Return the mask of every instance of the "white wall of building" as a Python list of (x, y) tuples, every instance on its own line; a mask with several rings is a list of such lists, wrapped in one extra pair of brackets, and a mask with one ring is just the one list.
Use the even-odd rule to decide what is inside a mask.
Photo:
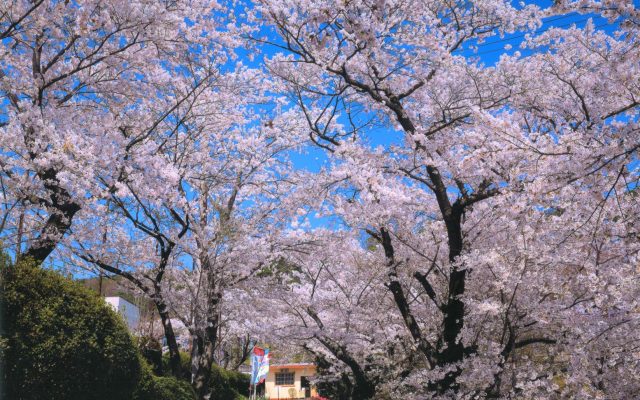
[(117, 312), (122, 316), (126, 323), (130, 331), (135, 331), (139, 324), (140, 315), (138, 307), (131, 303), (120, 297), (105, 297), (105, 301)]

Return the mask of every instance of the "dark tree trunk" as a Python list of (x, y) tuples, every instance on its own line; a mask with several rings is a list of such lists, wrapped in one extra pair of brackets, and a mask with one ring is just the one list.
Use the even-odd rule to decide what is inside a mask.
[(155, 304), (162, 322), (164, 333), (169, 351), (169, 362), (171, 373), (174, 377), (180, 378), (182, 377), (181, 362), (179, 350), (175, 333), (173, 329), (169, 314), (166, 305), (161, 301), (155, 301)]
[(403, 320), (413, 339), (417, 344), (419, 349), (424, 355), (429, 363), (432, 364), (432, 356), (433, 350), (431, 344), (424, 338), (418, 323), (412, 313), (401, 283), (398, 279), (397, 270), (397, 265), (394, 254), (394, 248), (389, 233), (385, 228), (381, 228), (379, 237), (385, 253), (389, 282), (387, 285), (394, 298), (394, 301), (403, 319)]
[[(198, 357), (197, 370), (193, 379), (193, 386), (199, 399), (207, 399), (210, 393), (211, 389), (210, 385), (211, 381), (211, 371), (214, 360), (215, 340), (216, 342), (215, 334), (210, 338), (210, 332), (206, 332), (207, 339), (203, 341), (203, 346)], [(206, 331), (211, 331), (207, 327)]]
[(354, 383), (351, 396), (352, 400), (368, 400), (373, 399), (376, 393), (376, 384), (369, 379), (364, 370), (360, 365), (349, 353), (345, 347), (331, 340), (329, 337), (316, 337), (335, 357), (347, 365), (353, 373)]
[[(372, 399), (375, 394), (376, 387), (376, 383), (368, 377), (365, 371), (357, 361), (348, 351), (344, 345), (335, 341), (329, 337), (324, 335), (316, 335), (315, 338), (339, 360), (349, 367), (352, 372), (354, 380), (353, 390), (351, 392), (351, 398), (354, 400), (365, 400)], [(324, 328), (324, 324), (318, 315), (312, 307), (307, 307), (307, 313), (316, 323), (322, 331)]]
[(214, 362), (215, 350), (217, 344), (219, 323), (219, 307), (222, 296), (219, 293), (209, 298), (207, 306), (209, 315), (207, 317), (207, 324), (204, 330), (204, 337), (198, 341), (197, 368), (192, 380), (192, 385), (199, 399), (204, 400), (209, 397), (211, 389), (211, 374), (212, 366)]
[(29, 258), (38, 264), (42, 264), (55, 248), (71, 226), (73, 217), (81, 208), (71, 197), (69, 193), (59, 185), (57, 177), (57, 170), (49, 169), (39, 174), (40, 179), (43, 181), (45, 187), (49, 193), (49, 204), (50, 214), (37, 239), (36, 238), (23, 256)]
[[(453, 266), (449, 276), (449, 291), (446, 302), (442, 307), (444, 318), (442, 337), (445, 346), (439, 346), (436, 356), (437, 364), (441, 366), (462, 361), (465, 353), (465, 347), (457, 339), (464, 325), (464, 304), (460, 297), (465, 291), (466, 270), (458, 266)], [(447, 188), (438, 169), (432, 166), (427, 166), (427, 172), (431, 181), (438, 205), (447, 229), (449, 256), (449, 260), (453, 265), (463, 249), (462, 222), (462, 215), (467, 204), (463, 202), (457, 202), (452, 205), (447, 193)], [(392, 98), (388, 106), (396, 115), (398, 121), (406, 132), (413, 135), (416, 131), (414, 124), (406, 115), (402, 105), (396, 98)], [(457, 390), (456, 378), (462, 372), (458, 370), (448, 373), (442, 381), (436, 384), (438, 391)], [(420, 335), (419, 345), (424, 348), (424, 341)], [(402, 313), (401, 304), (397, 305)], [(417, 143), (418, 148), (423, 146)]]
[[(442, 308), (444, 315), (442, 340), (444, 347), (437, 355), (437, 364), (443, 366), (462, 361), (465, 354), (465, 346), (457, 339), (464, 325), (464, 303), (460, 298), (465, 292), (466, 270), (455, 264), (457, 258), (462, 253), (463, 243), (461, 218), (463, 209), (454, 205), (445, 219), (448, 237), (449, 259), (453, 266), (449, 276), (449, 284), (447, 301)], [(452, 389), (457, 391), (456, 377), (462, 372), (458, 369), (447, 374), (437, 386), (442, 392)]]

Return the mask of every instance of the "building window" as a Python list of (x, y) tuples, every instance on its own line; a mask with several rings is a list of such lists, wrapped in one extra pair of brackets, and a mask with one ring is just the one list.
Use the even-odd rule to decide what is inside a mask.
[(289, 372), (285, 370), (282, 371), (275, 374), (275, 384), (278, 385), (294, 385), (294, 372)]

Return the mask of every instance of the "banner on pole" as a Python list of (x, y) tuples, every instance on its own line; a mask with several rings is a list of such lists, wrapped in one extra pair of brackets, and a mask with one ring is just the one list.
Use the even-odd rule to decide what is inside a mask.
[(264, 381), (268, 373), (269, 367), (269, 349), (263, 349), (259, 347), (254, 346), (252, 353), (251, 360), (251, 368), (252, 372), (251, 377), (251, 384), (256, 385)]

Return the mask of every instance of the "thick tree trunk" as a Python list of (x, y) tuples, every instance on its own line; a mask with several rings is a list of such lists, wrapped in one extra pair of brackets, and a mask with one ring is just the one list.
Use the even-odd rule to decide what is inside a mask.
[(354, 383), (351, 398), (353, 400), (368, 400), (373, 399), (376, 393), (376, 384), (368, 378), (364, 370), (356, 360), (350, 355), (345, 346), (339, 344), (327, 337), (320, 336), (316, 338), (338, 359), (347, 365), (351, 369), (354, 380)]
[(49, 193), (50, 203), (50, 214), (37, 239), (35, 239), (24, 255), (25, 258), (30, 258), (38, 264), (42, 264), (46, 258), (50, 255), (63, 237), (68, 231), (71, 225), (73, 217), (82, 208), (78, 204), (74, 202), (69, 193), (63, 188), (59, 186), (57, 178), (57, 172), (51, 168), (39, 174), (39, 175)]
[(199, 342), (197, 358), (198, 358), (197, 369), (192, 380), (192, 385), (197, 395), (199, 400), (206, 400), (210, 398), (211, 392), (211, 374), (212, 366), (214, 362), (215, 350), (217, 344), (219, 323), (219, 307), (222, 296), (218, 293), (209, 298), (207, 306), (208, 312), (206, 328), (204, 330), (204, 336)]
[[(466, 271), (455, 264), (457, 258), (462, 252), (463, 244), (461, 219), (462, 208), (454, 206), (448, 215), (444, 215), (448, 235), (449, 261), (454, 265), (449, 275), (449, 291), (447, 301), (442, 308), (444, 313), (443, 330), (441, 349), (437, 356), (437, 365), (444, 366), (462, 361), (465, 354), (465, 346), (457, 339), (464, 325), (464, 303), (460, 298), (464, 293), (465, 289)], [(437, 386), (442, 393), (451, 389), (457, 390), (456, 377), (462, 372), (458, 369), (447, 374)]]
[[(448, 196), (446, 184), (437, 167), (426, 165), (430, 182), (426, 184), (433, 190), (447, 230), (449, 253), (449, 260), (452, 266), (449, 276), (448, 298), (439, 306), (434, 292), (425, 275), (419, 273), (415, 275), (425, 289), (427, 294), (442, 311), (444, 318), (440, 341), (435, 348), (424, 338), (420, 328), (411, 311), (401, 283), (397, 278), (396, 263), (393, 256), (393, 247), (388, 233), (383, 229), (377, 238), (384, 246), (389, 280), (388, 287), (403, 318), (405, 325), (421, 351), (432, 365), (432, 361), (441, 366), (451, 365), (462, 361), (465, 355), (474, 350), (464, 346), (458, 339), (464, 325), (464, 303), (461, 298), (465, 291), (467, 272), (464, 266), (456, 265), (457, 258), (461, 255), (463, 250), (462, 217), (466, 207), (478, 201), (492, 196), (497, 193), (497, 189), (489, 190), (490, 182), (483, 182), (478, 191), (472, 194), (463, 193), (464, 197), (452, 204)], [(372, 100), (384, 106), (394, 113), (403, 130), (411, 137), (416, 133), (415, 125), (405, 111), (401, 100), (408, 95), (395, 96), (391, 91), (377, 88), (361, 82), (351, 76), (344, 66), (340, 69), (329, 69), (330, 72), (342, 77), (347, 84), (369, 95)], [(458, 387), (456, 380), (462, 371), (458, 368), (446, 375), (444, 379), (429, 386), (441, 393), (451, 390), (457, 391)], [(422, 143), (415, 141), (416, 149), (427, 150)], [(422, 81), (408, 93), (424, 85), (426, 81)], [(436, 72), (432, 70), (426, 80), (430, 80)], [(423, 179), (417, 179), (421, 182), (426, 183)]]
[(161, 319), (162, 324), (169, 351), (169, 363), (172, 375), (180, 379), (182, 375), (180, 355), (176, 337), (166, 305), (161, 301), (157, 301), (155, 304)]
[[(211, 372), (214, 359), (215, 342), (216, 338), (208, 338), (202, 341), (203, 345), (200, 349), (198, 356), (198, 360), (197, 369), (194, 377), (193, 378), (193, 387), (197, 395), (199, 400), (206, 400), (210, 398), (211, 390)], [(204, 335), (208, 336), (211, 334), (207, 333)]]
[[(439, 343), (436, 355), (436, 363), (441, 366), (462, 361), (466, 350), (462, 344), (457, 340), (464, 324), (464, 303), (460, 298), (465, 292), (466, 269), (457, 266), (452, 268), (449, 277), (449, 291), (446, 302), (442, 308), (444, 316), (442, 338), (443, 343)], [(461, 220), (466, 204), (457, 202), (452, 205), (447, 193), (447, 188), (438, 169), (432, 166), (427, 166), (427, 172), (432, 183), (437, 202), (446, 226), (448, 239), (449, 255), (449, 260), (453, 265), (463, 249), (462, 224)], [(400, 124), (406, 132), (412, 135), (416, 132), (415, 126), (405, 113), (402, 105), (395, 97), (387, 105), (396, 115)], [(462, 371), (458, 369), (447, 374), (444, 379), (436, 384), (438, 391), (445, 392), (452, 389), (456, 391), (458, 387), (456, 379)], [(416, 142), (416, 146), (422, 146)], [(421, 345), (423, 340), (418, 341)]]
[(191, 353), (191, 382), (193, 383), (198, 370), (199, 363), (201, 351), (200, 350), (204, 344), (202, 338), (193, 331), (191, 333), (192, 342)]

